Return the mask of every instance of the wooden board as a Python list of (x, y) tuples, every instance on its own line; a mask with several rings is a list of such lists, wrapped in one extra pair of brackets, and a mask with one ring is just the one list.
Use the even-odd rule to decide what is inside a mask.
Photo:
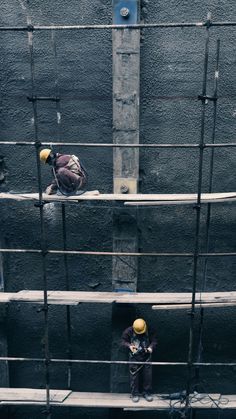
[[(197, 303), (195, 305), (195, 309), (203, 307), (206, 308), (210, 308), (231, 307), (236, 306), (236, 302), (234, 301), (232, 302), (221, 302), (223, 303), (215, 302), (210, 303), (202, 302), (201, 304)], [(166, 305), (162, 304), (164, 305), (153, 305), (152, 308), (154, 310), (167, 310), (186, 309), (191, 309), (191, 304), (172, 304)]]
[(10, 301), (13, 295), (13, 293), (1, 292), (0, 293), (0, 303), (6, 303)]
[[(173, 202), (176, 204), (182, 204), (183, 202), (190, 203), (195, 203), (197, 200), (197, 194), (100, 194), (99, 191), (88, 191), (82, 195), (72, 196), (69, 197), (43, 194), (43, 200), (49, 202), (82, 201), (90, 200), (93, 201), (120, 201), (128, 203), (133, 201), (134, 205), (136, 205), (140, 202), (143, 202), (143, 204), (150, 205), (150, 202), (154, 201), (155, 203), (166, 204)], [(225, 202), (236, 201), (236, 192), (229, 192), (227, 193), (205, 193), (201, 194), (201, 200), (203, 203), (214, 202)], [(38, 193), (26, 194), (20, 194), (0, 193), (0, 199), (10, 199), (19, 201), (26, 200), (38, 200), (39, 197)]]
[[(148, 402), (143, 398), (141, 397), (138, 403), (134, 404), (130, 398), (130, 394), (118, 393), (81, 392), (72, 392), (65, 390), (50, 390), (51, 406), (72, 407), (108, 408), (121, 408), (125, 410), (169, 410), (171, 406), (178, 408), (183, 408), (186, 403), (181, 403), (177, 400), (173, 400), (162, 398), (166, 394), (153, 394), (154, 399), (153, 402)], [(46, 393), (45, 389), (23, 389), (0, 388), (0, 405), (41, 405), (46, 403)], [(190, 395), (190, 406), (197, 409), (216, 409), (219, 404), (219, 408), (228, 409), (236, 409), (236, 395), (204, 394), (197, 394), (193, 395)]]
[[(187, 308), (191, 307), (192, 295), (191, 293), (141, 293), (99, 292), (73, 291), (57, 291), (49, 290), (47, 294), (48, 304), (71, 305), (76, 305), (80, 303), (112, 303), (147, 304), (153, 304), (153, 309), (166, 309)], [(210, 292), (196, 293), (196, 307), (200, 304), (207, 307), (219, 307), (231, 305), (236, 305), (236, 291), (229, 292)], [(43, 291), (22, 290), (16, 293), (7, 293), (7, 301), (13, 301), (30, 303), (43, 304)]]
[[(1, 403), (7, 402), (25, 402), (29, 401), (38, 402), (46, 402), (46, 389), (17, 388), (0, 388), (0, 399)], [(62, 403), (65, 399), (71, 392), (70, 390), (50, 390), (50, 401)]]

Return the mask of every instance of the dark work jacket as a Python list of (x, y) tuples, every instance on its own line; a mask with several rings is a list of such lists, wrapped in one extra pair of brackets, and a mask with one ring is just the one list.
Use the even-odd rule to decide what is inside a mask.
[[(53, 165), (57, 179), (57, 182), (55, 178), (54, 178), (51, 185), (55, 191), (56, 189), (57, 191), (58, 184), (59, 182), (59, 186), (67, 192), (72, 192), (77, 190), (84, 186), (86, 182), (86, 174), (84, 170), (79, 163), (78, 174), (73, 173), (67, 166), (71, 158), (71, 155), (62, 154), (56, 153), (56, 157)], [(62, 169), (68, 169), (68, 173), (66, 175), (66, 180), (64, 174), (60, 174), (60, 169), (64, 168)]]
[(121, 346), (129, 348), (130, 345), (133, 344), (137, 347), (138, 347), (138, 352), (134, 354), (132, 354), (130, 350), (130, 355), (137, 360), (142, 360), (145, 358), (149, 357), (150, 354), (145, 352), (145, 351), (149, 346), (154, 351), (157, 345), (157, 341), (155, 332), (151, 329), (149, 329), (143, 334), (136, 334), (134, 331), (132, 326), (131, 326), (124, 330), (122, 337)]

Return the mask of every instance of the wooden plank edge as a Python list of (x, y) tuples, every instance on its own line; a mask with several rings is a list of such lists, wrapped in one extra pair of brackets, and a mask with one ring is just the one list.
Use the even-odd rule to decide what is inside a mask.
[[(224, 302), (220, 303), (218, 302), (206, 303), (202, 302), (201, 304), (197, 303), (193, 306), (195, 306), (195, 308), (200, 308), (204, 307), (208, 308), (212, 307), (213, 308), (228, 307), (232, 307), (236, 306), (236, 302)], [(152, 308), (154, 310), (160, 310), (169, 309), (167, 310), (174, 309), (191, 309), (191, 303), (187, 304), (183, 304), (179, 303), (181, 304), (167, 304), (153, 305)]]

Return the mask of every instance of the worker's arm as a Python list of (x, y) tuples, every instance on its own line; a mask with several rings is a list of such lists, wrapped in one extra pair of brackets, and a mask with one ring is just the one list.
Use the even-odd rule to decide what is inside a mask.
[(149, 330), (149, 336), (150, 342), (149, 346), (147, 350), (148, 350), (148, 352), (152, 353), (155, 349), (157, 345), (157, 339), (156, 334), (153, 330)]
[(52, 182), (53, 183), (48, 186), (47, 187), (45, 191), (45, 193), (49, 195), (54, 194), (55, 194), (58, 188), (57, 187), (56, 183)]
[(126, 328), (122, 335), (121, 344), (123, 347), (127, 347), (133, 353), (135, 353), (137, 349), (134, 345), (131, 345), (131, 339), (132, 331), (132, 327)]

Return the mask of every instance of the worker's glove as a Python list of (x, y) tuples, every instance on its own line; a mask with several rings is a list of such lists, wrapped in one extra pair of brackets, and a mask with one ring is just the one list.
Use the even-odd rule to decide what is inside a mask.
[(152, 353), (153, 351), (151, 347), (148, 347), (147, 350), (147, 352)]
[(55, 194), (55, 191), (52, 185), (50, 185), (46, 188), (45, 193), (49, 195)]
[(130, 345), (129, 348), (132, 353), (136, 353), (137, 351), (137, 349), (135, 345)]

